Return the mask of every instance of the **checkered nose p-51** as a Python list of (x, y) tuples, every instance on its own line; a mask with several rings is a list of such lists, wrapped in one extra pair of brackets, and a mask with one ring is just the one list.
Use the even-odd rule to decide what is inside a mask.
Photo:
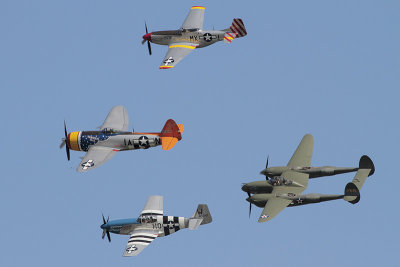
[(212, 45), (220, 41), (229, 44), (236, 38), (247, 36), (247, 31), (241, 18), (235, 18), (229, 28), (221, 30), (204, 30), (203, 26), (205, 7), (201, 6), (193, 6), (179, 30), (172, 30), (148, 32), (147, 25), (145, 22), (145, 29), (146, 33), (143, 37), (142, 44), (147, 43), (148, 50), (150, 55), (152, 54), (150, 43), (161, 45), (167, 45), (168, 49), (167, 53), (162, 62), (159, 68), (162, 69), (170, 69), (174, 67), (185, 57), (196, 48), (200, 48)]
[(163, 150), (169, 150), (175, 146), (177, 142), (181, 140), (184, 127), (182, 124), (176, 124), (174, 120), (170, 119), (166, 122), (161, 132), (142, 132), (128, 131), (129, 119), (126, 109), (122, 106), (115, 106), (109, 113), (103, 124), (98, 131), (76, 131), (68, 134), (66, 126), (64, 121), (64, 128), (65, 136), (62, 140), (60, 148), (66, 147), (67, 159), (70, 160), (70, 150), (81, 151), (87, 152), (83, 158), (77, 169), (78, 172), (84, 172), (100, 166), (120, 151), (143, 149), (154, 147), (161, 145)]

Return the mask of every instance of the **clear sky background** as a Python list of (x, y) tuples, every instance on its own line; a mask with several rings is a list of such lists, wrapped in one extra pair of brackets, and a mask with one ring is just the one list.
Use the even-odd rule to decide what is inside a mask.
[[(333, 1), (148, 1), (4, 1), (0, 3), (0, 113), (1, 122), (0, 249), (0, 266), (261, 266), (397, 266), (399, 246), (399, 167), (400, 1), (345, 0)], [(305, 133), (312, 133), (315, 139), (312, 165), (358, 166), (360, 155), (369, 154), (376, 166), (375, 176), (369, 177), (361, 191), (361, 201), (354, 206), (342, 200), (286, 209), (269, 223), (256, 223), (262, 209), (254, 207), (249, 220), (247, 196), (240, 188), (242, 183), (265, 179), (259, 173), (265, 166), (266, 156), (270, 155), (270, 166), (286, 164)], [(131, 126), (137, 131), (160, 131), (167, 119), (172, 118), (185, 125), (183, 139), (169, 152), (159, 148), (119, 153), (102, 167), (83, 174), (75, 172), (83, 152), (71, 152), (71, 161), (67, 162), (65, 150), (59, 150), (65, 118), (69, 131), (97, 129), (114, 105), (124, 105), (129, 113)], [(208, 203), (214, 222), (195, 231), (184, 230), (165, 238), (158, 238), (136, 258), (121, 257), (129, 237), (112, 234), (112, 243), (101, 239), (101, 212), (113, 219), (137, 217), (142, 209), (148, 196), (154, 194), (164, 195), (164, 214), (190, 217), (199, 203)], [(141, 45), (145, 19), (150, 31), (179, 29), (192, 5), (206, 5), (204, 29), (225, 29), (237, 16), (243, 19), (249, 35), (228, 45), (222, 43), (196, 50), (170, 71), (157, 69), (168, 48), (152, 44), (153, 55), (149, 56), (145, 45)], [(354, 173), (311, 180), (305, 193), (324, 193), (341, 194), (345, 186), (354, 177)]]

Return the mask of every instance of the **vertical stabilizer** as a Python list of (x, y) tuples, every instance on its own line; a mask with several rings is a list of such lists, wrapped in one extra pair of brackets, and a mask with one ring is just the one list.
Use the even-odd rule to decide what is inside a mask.
[(210, 223), (212, 222), (212, 218), (208, 208), (208, 205), (206, 204), (199, 204), (195, 212), (192, 217), (194, 219), (202, 219), (201, 223), (200, 223), (201, 225)]
[(160, 137), (162, 145), (162, 149), (165, 150), (169, 150), (175, 146), (177, 142), (181, 140), (182, 139), (181, 132), (181, 128), (183, 132), (184, 126), (181, 124), (177, 125), (174, 120), (170, 119), (169, 119), (164, 126), (160, 134)]

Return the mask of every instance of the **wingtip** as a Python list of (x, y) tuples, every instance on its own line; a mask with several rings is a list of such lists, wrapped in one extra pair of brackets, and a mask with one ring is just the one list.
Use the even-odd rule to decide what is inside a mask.
[(203, 6), (192, 6), (191, 10), (192, 9), (205, 9), (205, 7)]

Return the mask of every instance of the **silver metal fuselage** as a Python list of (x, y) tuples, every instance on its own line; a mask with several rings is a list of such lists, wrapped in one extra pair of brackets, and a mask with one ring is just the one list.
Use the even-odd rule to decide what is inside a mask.
[(173, 43), (187, 43), (198, 44), (197, 48), (205, 47), (215, 43), (219, 41), (224, 41), (225, 32), (216, 30), (198, 30), (194, 31), (186, 30), (175, 30), (173, 31), (157, 31), (151, 33), (151, 42), (156, 44), (163, 45), (169, 45)]
[(68, 145), (70, 149), (80, 151), (88, 151), (91, 146), (98, 146), (107, 147), (115, 149), (119, 151), (141, 149), (145, 149), (156, 146), (161, 145), (161, 141), (159, 133), (140, 133), (130, 132), (110, 133), (106, 133), (99, 131), (82, 131), (80, 132), (74, 132), (68, 140)]
[(152, 216), (152, 220), (148, 220), (139, 218), (116, 220), (110, 221), (105, 224), (101, 225), (101, 228), (107, 230), (112, 233), (116, 234), (125, 235), (130, 235), (134, 230), (139, 229), (144, 230), (148, 229), (153, 231), (154, 230), (159, 230), (159, 237), (169, 235), (178, 231), (182, 229), (188, 228), (189, 223), (189, 219), (184, 217), (166, 216), (156, 215), (158, 216)]

